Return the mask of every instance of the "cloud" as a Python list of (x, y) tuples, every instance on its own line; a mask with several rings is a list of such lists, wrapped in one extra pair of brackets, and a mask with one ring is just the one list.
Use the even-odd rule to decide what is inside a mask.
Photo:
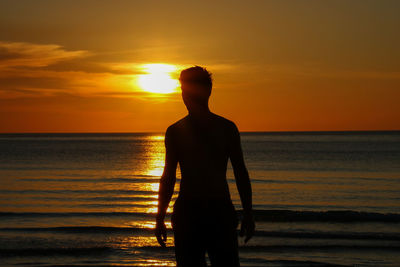
[[(51, 44), (37, 44), (22, 42), (8, 42), (0, 41), (0, 98), (28, 97), (49, 96), (57, 94), (70, 94), (81, 95), (100, 94), (117, 90), (122, 91), (123, 88), (132, 90), (131, 81), (133, 75), (138, 74), (133, 71), (118, 69), (111, 64), (92, 60), (94, 53), (84, 50), (68, 50), (59, 45)], [(114, 97), (114, 94), (104, 94), (104, 96)], [(125, 94), (132, 97), (137, 94)]]
[[(111, 61), (110, 55), (99, 52), (95, 53), (87, 50), (69, 50), (60, 45), (54, 44), (38, 44), (23, 42), (10, 42), (0, 41), (0, 98), (43, 97), (65, 94), (72, 94), (78, 96), (95, 96), (107, 98), (134, 98), (147, 101), (152, 100), (161, 101), (165, 99), (174, 100), (177, 94), (165, 95), (150, 94), (141, 90), (135, 80), (138, 76), (148, 73), (143, 68), (143, 64), (152, 63), (148, 62), (129, 61), (128, 56), (125, 60), (120, 54), (119, 60)], [(235, 72), (236, 65), (231, 62), (216, 62), (212, 64), (203, 64), (212, 71), (223, 72)], [(192, 66), (187, 64), (174, 64), (180, 69)], [(177, 77), (178, 72), (171, 74)]]
[(62, 46), (53, 44), (37, 44), (22, 42), (8, 42), (0, 41), (0, 98), (27, 97), (25, 96), (34, 97), (46, 95), (51, 95), (55, 92), (60, 91), (68, 92), (72, 89), (70, 85), (73, 80), (70, 75), (60, 72), (46, 70), (45, 67), (71, 60), (87, 57), (90, 53), (84, 50), (70, 51), (66, 50)]
[(62, 47), (58, 45), (50, 44), (45, 45), (43, 44), (36, 44), (20, 42), (8, 42), (0, 41), (0, 68), (23, 67), (41, 67), (46, 66), (62, 61), (76, 58), (86, 56), (89, 54), (88, 51), (83, 50), (71, 51), (67, 51)]
[(140, 89), (135, 81), (136, 76), (146, 73), (141, 67), (144, 62), (133, 62), (119, 61), (111, 62), (102, 58), (102, 53), (95, 53), (84, 50), (68, 50), (60, 45), (52, 44), (38, 44), (22, 42), (8, 42), (0, 41), (0, 98), (19, 98), (24, 97), (32, 98), (53, 96), (67, 94), (78, 96), (92, 96), (108, 98), (134, 98), (147, 101), (173, 98), (175, 96), (157, 96), (145, 92)]

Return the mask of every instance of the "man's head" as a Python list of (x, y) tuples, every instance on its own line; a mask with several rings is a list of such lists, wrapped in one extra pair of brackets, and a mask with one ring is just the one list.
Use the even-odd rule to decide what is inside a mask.
[(180, 75), (179, 80), (181, 84), (182, 94), (183, 100), (188, 109), (194, 108), (197, 106), (208, 106), (208, 100), (211, 93), (212, 87), (212, 82), (211, 73), (204, 68), (199, 66), (195, 66), (186, 69), (182, 71)]

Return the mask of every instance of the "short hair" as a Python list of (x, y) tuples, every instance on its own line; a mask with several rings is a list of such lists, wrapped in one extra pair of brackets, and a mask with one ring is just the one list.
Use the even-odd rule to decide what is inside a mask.
[(211, 93), (212, 85), (212, 79), (211, 75), (212, 75), (207, 69), (197, 65), (193, 67), (192, 67), (182, 70), (179, 79), (182, 85), (185, 84), (196, 84), (201, 85), (205, 87), (209, 90), (209, 94)]

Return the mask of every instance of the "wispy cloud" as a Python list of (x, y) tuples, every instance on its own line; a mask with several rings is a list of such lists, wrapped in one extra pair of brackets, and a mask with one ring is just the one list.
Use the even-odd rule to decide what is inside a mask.
[(102, 95), (105, 97), (139, 97), (146, 93), (138, 91), (132, 82), (135, 75), (141, 74), (141, 71), (133, 64), (129, 65), (117, 63), (108, 63), (93, 59), (96, 54), (85, 50), (68, 50), (59, 45), (53, 44), (37, 44), (21, 42), (8, 42), (0, 41), (0, 97), (3, 98), (47, 96), (62, 93), (78, 95)]
[[(152, 62), (130, 62), (125, 59), (120, 61), (110, 61), (109, 54), (103, 59), (103, 54), (85, 50), (70, 50), (60, 45), (54, 44), (38, 44), (23, 42), (10, 42), (0, 41), (0, 98), (35, 97), (52, 96), (58, 94), (67, 94), (79, 96), (86, 96), (114, 98), (134, 98), (148, 101), (152, 100), (159, 101), (166, 99), (172, 100), (177, 99), (176, 94), (150, 94), (142, 90), (135, 81), (138, 76), (147, 74), (142, 65)], [(231, 62), (217, 63), (208, 62), (211, 64), (205, 64), (211, 71), (226, 72), (234, 72), (237, 66)], [(173, 64), (177, 66), (177, 71), (171, 74), (172, 78), (177, 78), (180, 69), (192, 66), (188, 64)], [(124, 57), (119, 54), (120, 59)]]
[(0, 41), (0, 68), (7, 68), (19, 66), (28, 67), (38, 67), (47, 66), (55, 63), (61, 61), (72, 59), (89, 55), (89, 52), (84, 50), (70, 51), (65, 50), (64, 48), (58, 45), (50, 44), (36, 44), (21, 42), (8, 42)]

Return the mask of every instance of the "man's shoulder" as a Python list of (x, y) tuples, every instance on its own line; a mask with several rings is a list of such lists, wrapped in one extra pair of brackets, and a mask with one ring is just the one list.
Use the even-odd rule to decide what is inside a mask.
[(178, 130), (178, 129), (182, 127), (187, 119), (187, 116), (184, 117), (175, 122), (169, 126), (167, 128), (166, 133), (170, 133), (172, 134)]
[[(225, 130), (231, 132), (237, 132), (238, 130), (237, 126), (236, 125), (233, 121), (221, 116), (214, 113), (211, 115), (214, 117), (214, 121), (216, 121), (218, 126), (223, 128)], [(165, 134), (174, 135), (178, 132), (185, 129), (187, 127), (188, 123), (188, 116), (186, 116), (171, 124), (167, 129)]]
[(215, 114), (214, 115), (219, 124), (223, 126), (227, 129), (233, 131), (237, 129), (237, 127), (235, 123), (233, 121), (219, 115)]

